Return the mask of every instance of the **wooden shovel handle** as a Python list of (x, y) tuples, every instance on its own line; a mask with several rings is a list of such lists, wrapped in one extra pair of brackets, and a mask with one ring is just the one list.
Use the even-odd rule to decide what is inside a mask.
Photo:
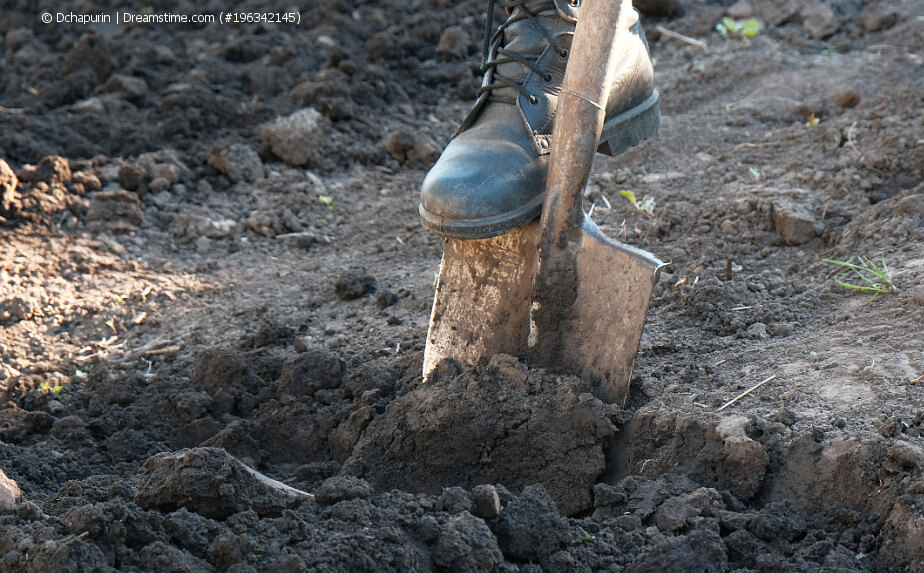
[(628, 34), (630, 18), (635, 17), (630, 0), (583, 0), (584, 4), (577, 23), (568, 64), (559, 98), (552, 138), (551, 153), (545, 200), (542, 213), (542, 246), (548, 249), (566, 239), (563, 235), (573, 235), (580, 232), (583, 219), (582, 192), (587, 181), (603, 127), (609, 88), (617, 59), (620, 34)]

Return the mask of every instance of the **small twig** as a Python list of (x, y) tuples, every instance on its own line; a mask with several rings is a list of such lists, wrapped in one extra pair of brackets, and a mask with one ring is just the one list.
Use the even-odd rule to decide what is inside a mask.
[(280, 239), (294, 238), (307, 237), (315, 237), (311, 233), (303, 232), (292, 232), (290, 233), (278, 234), (273, 238)]
[(4, 106), (0, 106), (0, 113), (13, 114), (22, 114), (26, 111), (22, 108), (8, 108)]
[(742, 306), (734, 307), (730, 310), (735, 311), (740, 311), (747, 310), (755, 308), (755, 306), (751, 305), (753, 306)]
[(847, 145), (851, 147), (858, 155), (862, 163), (863, 158), (863, 154), (856, 145), (853, 138), (853, 134), (855, 130), (856, 126), (856, 122), (854, 122), (848, 127), (847, 136)]
[(179, 346), (172, 346), (164, 348), (149, 351), (144, 356), (152, 356), (159, 355), (176, 352), (180, 351), (183, 348)]
[(169, 352), (175, 352), (181, 349), (175, 345), (169, 340), (157, 340), (138, 348), (125, 353), (119, 361), (124, 363), (133, 361), (141, 357), (149, 355), (163, 354)]
[(768, 382), (772, 381), (778, 376), (772, 375), (764, 380), (745, 391), (736, 397), (719, 408), (718, 411), (722, 411), (728, 407), (734, 404), (749, 394)]
[(607, 206), (605, 207), (609, 210), (613, 208), (611, 204), (608, 200), (606, 196), (606, 195), (601, 193), (601, 199), (604, 203)]
[(708, 44), (704, 41), (681, 34), (668, 29), (658, 24), (655, 29), (666, 36), (680, 41), (703, 49), (704, 50), (708, 50)]
[(758, 148), (777, 145), (777, 142), (769, 142), (761, 143), (757, 144), (748, 142), (744, 142), (735, 146), (733, 149), (733, 152), (739, 151), (740, 149), (747, 148)]

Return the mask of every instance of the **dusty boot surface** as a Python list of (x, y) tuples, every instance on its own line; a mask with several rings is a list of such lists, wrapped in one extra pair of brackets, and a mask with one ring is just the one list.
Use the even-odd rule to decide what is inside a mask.
[[(484, 78), (474, 106), (423, 182), (419, 211), (424, 228), (447, 237), (474, 239), (500, 235), (512, 228), (526, 224), (540, 214), (544, 195), (554, 116), (580, 8), (568, 0), (513, 0), (496, 3), (507, 8), (509, 15), (489, 39), (484, 56)], [(618, 32), (619, 59), (607, 106), (607, 113), (599, 151), (614, 156), (654, 134), (660, 123), (658, 94), (653, 85), (653, 71), (646, 41), (636, 14), (627, 29)]]

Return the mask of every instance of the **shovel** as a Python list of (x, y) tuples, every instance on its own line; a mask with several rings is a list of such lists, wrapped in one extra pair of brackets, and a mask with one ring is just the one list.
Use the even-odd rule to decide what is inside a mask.
[(630, 2), (615, 0), (585, 0), (575, 33), (571, 56), (558, 102), (544, 205), (540, 220), (493, 238), (476, 240), (446, 239), (425, 348), (423, 373), (426, 380), (442, 360), (450, 358), (463, 364), (474, 364), (497, 353), (513, 355), (532, 365), (574, 374), (592, 383), (595, 394), (606, 402), (624, 404), (627, 397), (632, 365), (638, 348), (651, 293), (661, 262), (651, 254), (607, 238), (582, 211), (582, 197), (604, 122), (607, 92), (615, 60), (616, 34), (628, 30), (624, 20), (633, 16)]

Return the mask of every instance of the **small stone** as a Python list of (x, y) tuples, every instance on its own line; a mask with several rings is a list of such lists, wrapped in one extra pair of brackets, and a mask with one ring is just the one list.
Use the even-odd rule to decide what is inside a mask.
[(375, 291), (376, 283), (375, 278), (361, 269), (350, 269), (339, 276), (336, 281), (335, 286), (335, 293), (338, 299), (346, 301), (356, 299)]
[(264, 178), (265, 173), (263, 164), (258, 154), (248, 145), (241, 143), (217, 143), (211, 150), (208, 161), (210, 166), (226, 176), (233, 182), (244, 181), (252, 183)]
[(470, 42), (470, 38), (466, 29), (460, 26), (453, 26), (446, 29), (442, 34), (439, 41), (437, 49), (446, 59), (462, 59), (468, 54)]
[(117, 94), (123, 98), (130, 101), (135, 101), (143, 98), (148, 92), (148, 84), (144, 79), (120, 74), (113, 74), (105, 85), (107, 91)]
[(914, 301), (920, 305), (924, 305), (924, 285), (918, 285), (911, 289), (911, 296)]
[(484, 485), (479, 485), (472, 489), (473, 509), (473, 514), (484, 519), (495, 519), (500, 513), (502, 509), (500, 497), (497, 488), (492, 485)]
[(19, 502), (22, 496), (22, 492), (17, 483), (6, 475), (1, 468), (0, 470), (0, 506), (7, 505), (14, 505)]
[(855, 92), (851, 90), (844, 90), (836, 97), (835, 101), (836, 105), (842, 108), (854, 108), (860, 103), (860, 96)]
[(785, 242), (790, 245), (800, 245), (808, 242), (821, 234), (824, 229), (824, 224), (812, 213), (802, 206), (787, 200), (779, 200), (773, 203), (773, 219), (776, 231)]

